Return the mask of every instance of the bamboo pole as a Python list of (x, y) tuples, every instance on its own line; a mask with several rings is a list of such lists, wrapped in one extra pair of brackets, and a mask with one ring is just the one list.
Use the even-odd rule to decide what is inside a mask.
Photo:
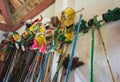
[(52, 81), (53, 82), (55, 82), (58, 76), (60, 68), (62, 67), (62, 64), (66, 56), (69, 45), (68, 44), (63, 55), (62, 56), (62, 57), (57, 67), (57, 70)]
[(91, 63), (90, 66), (91, 64), (90, 69), (90, 82), (94, 82), (94, 27), (92, 25), (92, 35), (91, 48), (91, 61), (90, 61)]
[(54, 53), (51, 53), (51, 54), (48, 61), (46, 69), (44, 76), (42, 80), (42, 82), (49, 82), (51, 79), (51, 74), (52, 66), (54, 55)]
[(105, 45), (102, 35), (100, 28), (98, 26), (97, 30), (98, 28), (98, 31), (101, 41), (103, 47), (104, 53), (108, 67), (112, 78), (112, 81), (115, 82), (114, 73), (113, 75), (112, 69), (110, 64), (108, 55)]

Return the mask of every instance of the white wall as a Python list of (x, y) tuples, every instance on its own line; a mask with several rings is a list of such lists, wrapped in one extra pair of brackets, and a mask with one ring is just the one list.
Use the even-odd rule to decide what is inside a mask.
[[(107, 12), (108, 9), (112, 9), (116, 7), (120, 7), (120, 0), (56, 0), (55, 7), (55, 15), (60, 16), (61, 12), (62, 11), (67, 7), (71, 7), (75, 9), (77, 11), (81, 9), (82, 8), (84, 8), (84, 18), (85, 20), (89, 20), (91, 18), (96, 15), (100, 15), (105, 12)], [(77, 13), (77, 20), (75, 21), (78, 21), (79, 15), (81, 13)]]
[(92, 17), (96, 15), (101, 15), (101, 14), (106, 12), (108, 9), (112, 9), (116, 7), (120, 7), (120, 0), (88, 0), (90, 1), (86, 0), (88, 1), (84, 0), (75, 0), (75, 9), (78, 10), (82, 7), (84, 7), (85, 8), (84, 13), (84, 19), (88, 20)]
[(4, 39), (3, 35), (4, 31), (1, 31), (0, 29), (0, 42)]
[(37, 16), (33, 18), (33, 20), (40, 17), (41, 14), (43, 17), (43, 22), (42, 20), (43, 23), (47, 21), (50, 21), (50, 17), (54, 16), (55, 12), (55, 4), (52, 5), (45, 10), (41, 13), (37, 15)]
[[(120, 33), (120, 27), (119, 29), (120, 25), (120, 20), (115, 22), (114, 22), (104, 25), (101, 29), (102, 34), (106, 47), (110, 63), (116, 82), (120, 82), (120, 64), (117, 62), (120, 62), (120, 37), (119, 39)], [(78, 56), (80, 59), (81, 60), (85, 62), (85, 65), (81, 67), (77, 68), (79, 69), (79, 74), (83, 75), (81, 76), (77, 76), (81, 79), (79, 80), (86, 80), (86, 82), (89, 82), (90, 76), (90, 59), (91, 43), (91, 37), (92, 39), (91, 33), (91, 29), (88, 33), (83, 35), (84, 36), (79, 35), (79, 40), (78, 38), (77, 46), (75, 52), (75, 56)], [(95, 77), (94, 75), (95, 82), (112, 82), (110, 74), (106, 61), (104, 54), (104, 53), (100, 39), (99, 35), (97, 30), (95, 30), (95, 52), (94, 56), (95, 54), (94, 67), (94, 71)], [(79, 82), (83, 82), (84, 81), (79, 81)], [(76, 81), (74, 82), (78, 82), (76, 79)], [(75, 71), (74, 71), (75, 73), (77, 72)], [(77, 79), (79, 78), (75, 78)], [(70, 82), (72, 82), (71, 80)], [(70, 51), (69, 52), (70, 54)]]

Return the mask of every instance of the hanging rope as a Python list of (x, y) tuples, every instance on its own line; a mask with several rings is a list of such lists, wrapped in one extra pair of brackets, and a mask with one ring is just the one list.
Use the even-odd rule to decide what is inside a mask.
[(77, 41), (79, 33), (81, 21), (82, 19), (82, 15), (80, 15), (79, 22), (76, 34), (74, 40), (72, 49), (71, 54), (70, 60), (68, 66), (68, 70), (67, 70), (65, 82), (68, 82), (69, 75), (71, 70), (72, 62), (75, 51)]
[(115, 82), (115, 79), (110, 65), (109, 61), (108, 56), (105, 45), (102, 35), (102, 34), (99, 27), (98, 26), (98, 31), (102, 44), (104, 51), (105, 54), (104, 54), (106, 58), (107, 61), (106, 61), (109, 68), (110, 73), (112, 78), (112, 81)]
[(92, 36), (91, 49), (91, 63), (90, 66), (91, 64), (90, 73), (90, 82), (94, 82), (94, 27), (92, 27)]

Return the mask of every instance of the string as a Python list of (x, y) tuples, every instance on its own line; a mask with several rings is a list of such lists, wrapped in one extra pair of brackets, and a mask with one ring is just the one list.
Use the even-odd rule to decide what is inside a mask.
[(90, 68), (91, 66), (90, 71), (90, 82), (94, 82), (94, 27), (92, 27), (92, 35), (91, 48), (91, 63), (90, 66), (91, 64)]
[(81, 21), (82, 19), (82, 15), (80, 15), (79, 22), (77, 29), (77, 30), (74, 40), (71, 53), (70, 60), (68, 65), (68, 69), (66, 75), (65, 82), (68, 82), (69, 75), (71, 70), (72, 62), (75, 50), (78, 37), (80, 28)]

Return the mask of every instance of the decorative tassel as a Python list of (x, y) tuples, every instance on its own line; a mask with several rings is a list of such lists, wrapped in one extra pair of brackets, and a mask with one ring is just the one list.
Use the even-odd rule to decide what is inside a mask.
[[(74, 57), (72, 62), (72, 66), (71, 69), (73, 70), (80, 66), (84, 65), (84, 62), (80, 61), (79, 62), (79, 57)], [(66, 56), (63, 62), (63, 65), (66, 70), (67, 70), (69, 61), (70, 61), (70, 54), (68, 54), (67, 58)], [(64, 74), (66, 74), (65, 72)]]
[(41, 47), (39, 51), (40, 52), (43, 54), (44, 52), (45, 54), (46, 47), (45, 43), (42, 43)]
[(32, 50), (38, 49), (38, 44), (35, 38), (34, 38), (33, 42), (34, 42), (32, 46)]

